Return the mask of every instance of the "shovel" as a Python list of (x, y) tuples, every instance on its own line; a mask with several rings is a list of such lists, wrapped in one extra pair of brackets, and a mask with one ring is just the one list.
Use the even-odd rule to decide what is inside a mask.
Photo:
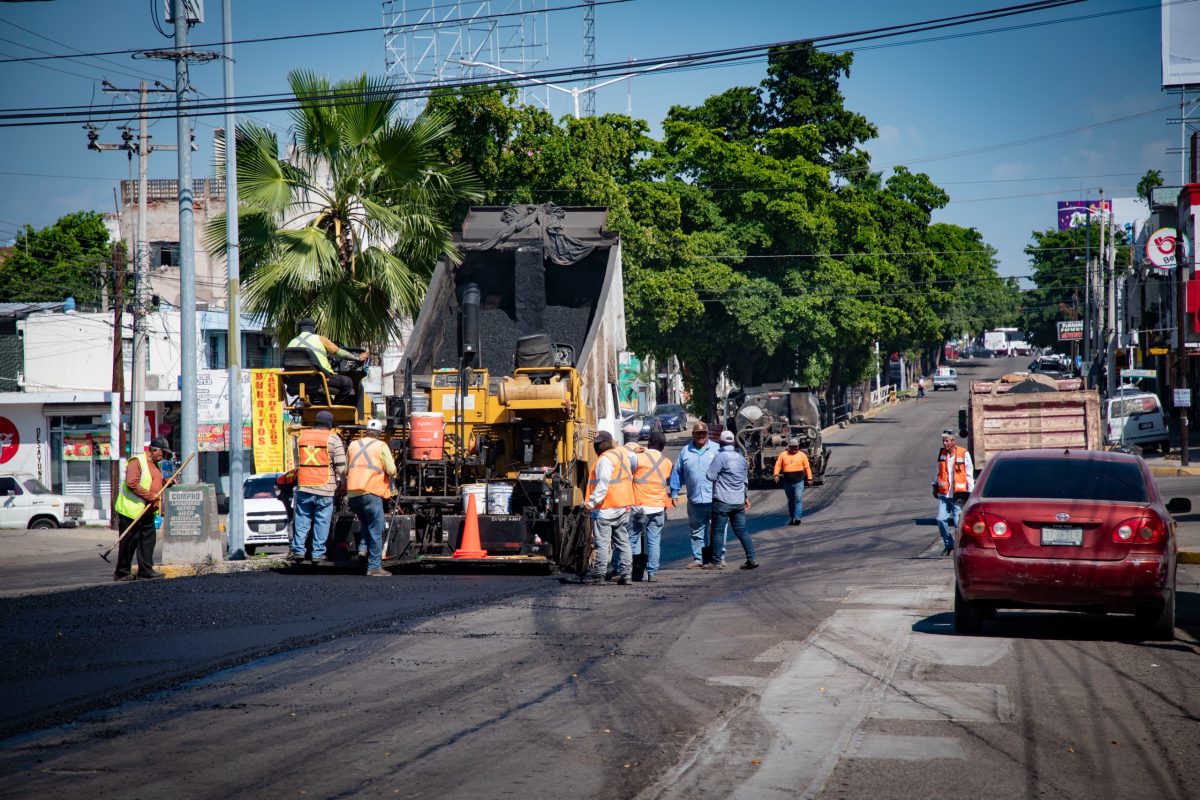
[(642, 518), (643, 522), (640, 534), (640, 553), (634, 555), (632, 559), (632, 579), (635, 581), (643, 581), (645, 573), (648, 563), (647, 545), (646, 540), (648, 536), (648, 525), (645, 523), (646, 517), (642, 511)]
[(100, 555), (103, 560), (111, 563), (109, 557), (112, 552), (136, 525), (145, 514), (171, 485), (176, 482), (177, 477), (182, 474), (183, 468), (196, 456), (194, 452), (183, 461), (169, 479), (165, 480), (162, 487), (151, 502), (147, 503), (141, 512), (120, 535), (114, 544)]

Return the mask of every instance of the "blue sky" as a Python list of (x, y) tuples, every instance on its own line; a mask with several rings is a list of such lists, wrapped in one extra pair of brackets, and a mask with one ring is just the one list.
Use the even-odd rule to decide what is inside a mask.
[[(1132, 196), (1138, 178), (1148, 169), (1161, 169), (1170, 185), (1179, 181), (1180, 157), (1164, 152), (1179, 145), (1178, 96), (1160, 90), (1160, 10), (1155, 0), (1090, 0), (1055, 10), (912, 37), (942, 40), (858, 48), (850, 77), (842, 86), (848, 106), (878, 125), (880, 136), (867, 145), (877, 169), (901, 163), (931, 176), (953, 199), (936, 219), (977, 228), (999, 252), (1001, 274), (1022, 276), (1030, 271), (1023, 251), (1032, 230), (1054, 226), (1056, 200), (1094, 197), (1101, 186), (1107, 196)], [(836, 3), (823, 0), (635, 0), (596, 9), (596, 60), (600, 63), (786, 40), (960, 14), (1005, 5), (1004, 0), (862, 0)], [(114, 187), (131, 173), (125, 154), (88, 152), (81, 127), (0, 128), (0, 242), (8, 242), (23, 222), (40, 228), (72, 210), (114, 210)], [(43, 2), (0, 3), (0, 58), (56, 53), (170, 46), (154, 28), (148, 0), (50, 0)], [(135, 87), (139, 78), (174, 80), (168, 63), (116, 55), (97, 59), (0, 64), (0, 106), (7, 108), (93, 104), (99, 109), (114, 101), (98, 85), (103, 77), (119, 87)], [(382, 32), (365, 33), (235, 47), (237, 95), (286, 91), (286, 72), (302, 65), (338, 79), (361, 73), (384, 74), (385, 49)], [(233, 0), (235, 39), (381, 25), (379, 0)], [(757, 84), (766, 68), (760, 61), (736, 66), (640, 76), (632, 81), (632, 112), (657, 129), (671, 104), (694, 104), (730, 86)], [(542, 68), (575, 66), (582, 62), (582, 9), (549, 13), (549, 57)], [(194, 177), (211, 176), (212, 130), (221, 118), (206, 118), (197, 125)], [(220, 61), (192, 66), (192, 85), (211, 98), (223, 95)], [(222, 41), (220, 0), (205, 0), (206, 21), (190, 32), (194, 43)], [(597, 92), (596, 111), (624, 112), (629, 98), (625, 81)], [(152, 155), (150, 177), (176, 177), (174, 153)], [(150, 133), (159, 143), (175, 143), (174, 120), (158, 122)], [(552, 91), (550, 108), (557, 116), (571, 113), (570, 97)], [(1064, 22), (971, 36), (964, 33), (1053, 21)], [(283, 132), (289, 127), (286, 113), (260, 116)], [(116, 123), (101, 130), (101, 142), (120, 141)], [(508, 8), (512, 0), (492, 0), (492, 11)], [(574, 5), (577, 0), (549, 0), (551, 6)]]

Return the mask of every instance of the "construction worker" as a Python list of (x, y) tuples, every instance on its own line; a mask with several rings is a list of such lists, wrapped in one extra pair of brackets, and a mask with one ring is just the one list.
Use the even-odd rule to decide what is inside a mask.
[(618, 558), (617, 585), (629, 585), (632, 572), (632, 558), (628, 535), (631, 507), (635, 505), (628, 451), (617, 445), (609, 431), (598, 431), (592, 444), (598, 457), (589, 476), (589, 495), (584, 507), (592, 516), (592, 525), (595, 553), (589, 577), (591, 583), (603, 580), (615, 548)]
[(776, 459), (774, 467), (774, 482), (778, 484), (782, 482), (788, 502), (789, 520), (788, 524), (794, 526), (800, 525), (802, 516), (802, 500), (805, 486), (812, 483), (812, 471), (810, 462), (806, 454), (799, 449), (800, 443), (798, 438), (790, 438), (788, 442), (788, 449)]
[(667, 486), (672, 469), (672, 461), (662, 452), (666, 444), (665, 433), (656, 429), (650, 433), (646, 448), (637, 447), (634, 451), (636, 467), (632, 477), (635, 506), (632, 512), (630, 527), (630, 548), (632, 553), (640, 553), (644, 535), (647, 559), (644, 579), (648, 582), (655, 582), (660, 560), (661, 535), (665, 522), (665, 510), (667, 505), (675, 506), (667, 495)]
[(338, 374), (332, 366), (329, 357), (365, 362), (370, 354), (365, 351), (356, 355), (342, 348), (332, 341), (315, 333), (315, 322), (309, 318), (304, 318), (298, 321), (299, 334), (288, 343), (287, 348), (304, 348), (311, 351), (322, 372), (326, 375), (326, 381), (333, 396), (329, 401), (331, 405), (358, 405), (357, 390), (355, 383), (349, 376)]
[(346, 454), (341, 438), (332, 431), (333, 416), (329, 411), (319, 411), (312, 428), (303, 431), (297, 439), (295, 507), (294, 522), (289, 559), (293, 564), (305, 561), (307, 540), (311, 533), (311, 561), (318, 562), (324, 557), (332, 514), (334, 496), (346, 471)]
[(961, 522), (961, 507), (974, 489), (974, 471), (970, 453), (964, 448), (957, 446), (954, 432), (947, 429), (942, 432), (942, 447), (939, 453), (937, 479), (932, 483), (933, 496), (939, 500), (937, 520), (944, 547), (942, 556), (952, 554), (954, 547), (954, 540), (951, 528), (957, 529)]
[[(167, 441), (162, 437), (156, 437), (151, 440), (148, 450), (129, 459), (115, 504), (119, 531), (127, 532), (119, 544), (118, 555), (113, 581), (131, 581), (135, 579), (155, 579), (163, 577), (163, 573), (154, 569), (153, 557), (156, 541), (155, 516), (160, 504), (158, 497), (164, 485), (164, 479), (158, 464), (172, 452)], [(136, 577), (132, 571), (132, 563), (135, 552), (139, 561)]]
[[(703, 563), (703, 550), (712, 511), (712, 485), (707, 476), (707, 469), (719, 451), (719, 446), (710, 440), (708, 426), (700, 420), (692, 428), (692, 442), (682, 448), (670, 475), (669, 496), (673, 507), (682, 487), (686, 487), (688, 520), (691, 533), (691, 542), (693, 561), (687, 568), (700, 569)], [(727, 534), (727, 526), (722, 526), (720, 552), (724, 552), (724, 544)], [(712, 552), (716, 552), (715, 541)]]
[[(746, 526), (746, 512), (751, 508), (748, 496), (748, 465), (746, 459), (735, 447), (735, 437), (733, 431), (725, 430), (720, 435), (720, 450), (709, 465), (706, 475), (713, 485), (712, 517), (714, 522), (714, 535), (716, 526), (726, 522), (744, 547), (746, 560), (740, 569), (751, 570), (759, 566), (754, 545)], [(725, 549), (723, 540), (718, 545), (714, 537), (714, 563), (705, 565), (704, 569), (712, 569), (724, 564)]]
[(396, 474), (396, 466), (388, 445), (380, 439), (384, 424), (379, 419), (371, 419), (367, 424), (364, 436), (351, 442), (348, 449), (347, 490), (350, 506), (360, 521), (360, 555), (365, 544), (367, 560), (367, 576), (387, 577), (391, 574), (382, 568), (383, 540), (385, 521), (383, 501), (391, 497), (391, 480)]

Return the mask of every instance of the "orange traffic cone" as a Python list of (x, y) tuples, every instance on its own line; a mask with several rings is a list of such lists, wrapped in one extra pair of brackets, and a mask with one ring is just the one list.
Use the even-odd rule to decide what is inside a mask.
[(460, 542), (460, 548), (454, 551), (453, 558), (487, 558), (487, 551), (481, 549), (476, 502), (474, 496), (467, 496), (467, 511)]

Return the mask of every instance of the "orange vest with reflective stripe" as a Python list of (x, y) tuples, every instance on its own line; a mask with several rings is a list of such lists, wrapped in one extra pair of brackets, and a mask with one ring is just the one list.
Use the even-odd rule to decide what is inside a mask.
[(363, 492), (385, 498), (391, 497), (391, 487), (379, 449), (388, 447), (383, 441), (369, 437), (364, 437), (350, 442), (347, 455), (348, 462), (346, 487), (348, 492)]
[[(628, 465), (628, 452), (624, 447), (618, 446), (606, 451), (600, 455), (596, 463), (601, 459), (609, 459), (613, 464), (612, 475), (608, 484), (606, 495), (597, 508), (603, 509), (634, 506), (635, 503), (631, 476)], [(593, 465), (589, 479), (589, 496), (594, 491), (596, 483), (596, 466)]]
[(672, 466), (671, 460), (660, 451), (648, 448), (643, 452), (636, 453), (638, 466), (633, 475), (633, 492), (636, 505), (648, 507), (666, 508), (667, 504), (667, 485)]
[[(967, 492), (968, 488), (966, 471), (965, 448), (955, 446), (953, 453), (953, 493)], [(937, 490), (939, 494), (944, 496), (949, 492), (950, 480), (947, 470), (947, 463), (946, 452), (944, 448), (939, 454), (938, 467)]]
[(331, 429), (308, 429), (302, 432), (298, 439), (297, 482), (300, 487), (317, 487), (326, 485), (331, 478), (330, 460), (328, 445)]

